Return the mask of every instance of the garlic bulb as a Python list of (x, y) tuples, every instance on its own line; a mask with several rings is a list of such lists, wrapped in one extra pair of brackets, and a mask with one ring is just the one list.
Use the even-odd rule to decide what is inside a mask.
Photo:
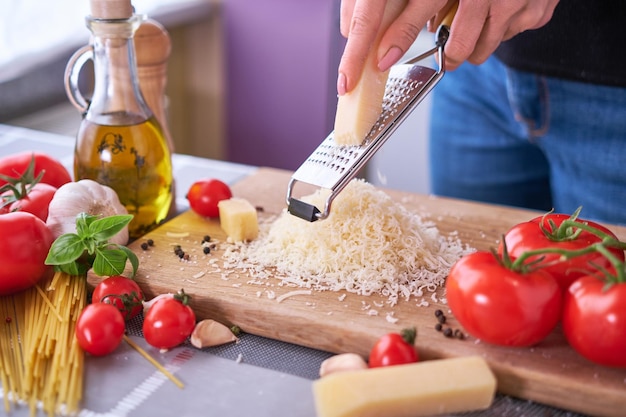
[[(76, 233), (76, 216), (82, 212), (102, 217), (129, 213), (121, 203), (116, 192), (111, 188), (89, 179), (84, 179), (74, 182), (69, 182), (58, 188), (49, 206), (49, 212), (47, 220), (47, 226), (56, 238), (65, 233)], [(128, 227), (126, 227), (110, 239), (111, 243), (126, 245), (129, 239)]]

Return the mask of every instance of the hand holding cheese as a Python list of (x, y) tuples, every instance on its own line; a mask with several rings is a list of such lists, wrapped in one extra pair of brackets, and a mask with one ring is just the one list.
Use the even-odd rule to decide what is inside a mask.
[(377, 52), (380, 41), (385, 31), (406, 6), (406, 0), (392, 0), (387, 3), (377, 37), (371, 47), (359, 80), (354, 89), (347, 93), (339, 96), (334, 129), (333, 139), (339, 145), (360, 145), (364, 140), (378, 119), (382, 111), (382, 104), (389, 71), (379, 71)]
[(486, 409), (491, 405), (496, 389), (496, 380), (484, 359), (477, 356), (425, 361), (417, 363), (334, 373), (316, 380), (313, 385), (317, 417), (412, 417)]

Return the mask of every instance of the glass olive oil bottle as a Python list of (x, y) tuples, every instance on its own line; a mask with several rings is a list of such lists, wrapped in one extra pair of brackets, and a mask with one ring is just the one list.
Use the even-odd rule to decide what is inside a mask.
[[(130, 7), (126, 14), (110, 16), (106, 10), (99, 16), (90, 15), (85, 20), (93, 36), (90, 44), (75, 53), (68, 63), (66, 74), (66, 89), (71, 102), (84, 113), (77, 135), (74, 159), (74, 175), (76, 180), (88, 178), (113, 188), (133, 219), (129, 226), (130, 238), (138, 238), (155, 227), (166, 218), (172, 203), (173, 177), (170, 150), (163, 130), (142, 96), (138, 82), (133, 41), (133, 34), (145, 17), (133, 13)], [(78, 89), (78, 73), (85, 62), (90, 59), (94, 62), (94, 90), (90, 102), (84, 98)]]

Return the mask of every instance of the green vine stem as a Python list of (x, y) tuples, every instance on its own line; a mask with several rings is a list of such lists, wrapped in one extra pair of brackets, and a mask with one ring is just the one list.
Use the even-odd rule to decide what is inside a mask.
[[(615, 270), (615, 276), (606, 270), (596, 266), (608, 281), (614, 283), (626, 283), (626, 263), (622, 261), (611, 252), (608, 248), (614, 248), (626, 250), (626, 243), (619, 240), (598, 229), (575, 219), (580, 209), (574, 213), (570, 219), (564, 220), (556, 230), (549, 232), (540, 226), (548, 238), (552, 238), (552, 240), (559, 241), (570, 239), (574, 236), (578, 236), (582, 230), (586, 231), (602, 239), (601, 241), (590, 245), (584, 248), (576, 250), (569, 250), (558, 248), (546, 248), (523, 252), (522, 254), (513, 261), (509, 257), (505, 242), (504, 236), (502, 237), (503, 249), (502, 264), (512, 270), (522, 272), (527, 272), (531, 270), (535, 267), (543, 267), (547, 265), (538, 265), (542, 258), (528, 262), (530, 258), (537, 257), (549, 254), (556, 254), (560, 255), (559, 261), (563, 261), (595, 252), (602, 254), (610, 263)], [(578, 230), (572, 232), (574, 228)]]

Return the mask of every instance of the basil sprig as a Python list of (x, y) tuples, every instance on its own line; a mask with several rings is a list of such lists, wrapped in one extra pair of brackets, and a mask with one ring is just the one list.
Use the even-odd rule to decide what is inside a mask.
[(102, 276), (121, 275), (124, 271), (128, 260), (133, 268), (132, 276), (136, 274), (139, 262), (134, 252), (122, 245), (109, 242), (111, 238), (129, 224), (133, 217), (132, 215), (114, 215), (103, 218), (85, 213), (79, 213), (76, 218), (76, 233), (67, 233), (60, 236), (53, 242), (45, 261), (46, 265), (54, 265), (56, 269), (71, 275), (85, 275), (89, 269), (93, 268), (93, 272), (97, 275)]

